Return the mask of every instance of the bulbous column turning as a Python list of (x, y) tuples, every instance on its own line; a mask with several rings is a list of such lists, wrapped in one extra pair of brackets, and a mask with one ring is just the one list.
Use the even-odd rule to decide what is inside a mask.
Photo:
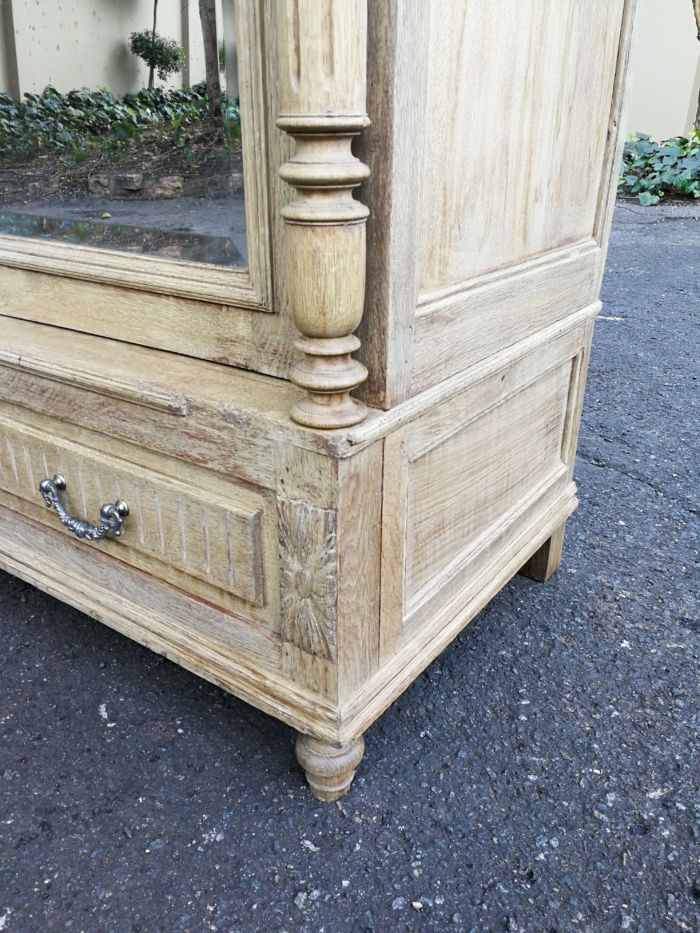
[(293, 320), (301, 335), (294, 345), (301, 356), (290, 372), (290, 379), (308, 393), (292, 410), (294, 420), (309, 427), (327, 429), (347, 427), (362, 420), (366, 408), (349, 394), (368, 377), (365, 367), (351, 356), (361, 344), (353, 333), (361, 321), (364, 303), (366, 258), (365, 231), (368, 209), (351, 194), (369, 174), (369, 168), (351, 154), (352, 139), (370, 123), (365, 111), (366, 8), (363, 0), (292, 0), (283, 33), (279, 38), (281, 111), (276, 124), (296, 140), (295, 155), (279, 169), (281, 178), (295, 189), (295, 198), (284, 207), (286, 274)]
[(364, 756), (364, 741), (361, 736), (344, 747), (337, 747), (306, 735), (299, 735), (296, 744), (296, 754), (298, 762), (304, 770), (312, 795), (322, 801), (335, 801), (348, 792), (354, 777), (356, 769)]

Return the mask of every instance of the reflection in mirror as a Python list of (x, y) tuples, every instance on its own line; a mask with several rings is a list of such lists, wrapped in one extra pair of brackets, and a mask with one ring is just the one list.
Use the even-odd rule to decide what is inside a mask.
[(4, 0), (0, 32), (0, 233), (167, 258), (242, 268), (247, 266), (236, 45), (233, 0), (64, 0), (60, 5), (32, 0)]

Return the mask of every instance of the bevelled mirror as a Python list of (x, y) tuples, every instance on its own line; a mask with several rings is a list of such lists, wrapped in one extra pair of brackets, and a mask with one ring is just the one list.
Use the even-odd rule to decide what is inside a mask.
[(236, 0), (67, 0), (60, 4), (7, 0), (3, 4), (0, 64), (0, 250), (4, 262), (24, 253), (23, 266), (64, 272), (81, 277), (116, 279), (168, 292), (168, 283), (176, 283), (175, 292), (236, 303), (236, 290), (252, 291), (247, 229), (252, 209), (246, 209), (243, 146), (250, 89), (241, 90), (237, 36), (242, 13)]

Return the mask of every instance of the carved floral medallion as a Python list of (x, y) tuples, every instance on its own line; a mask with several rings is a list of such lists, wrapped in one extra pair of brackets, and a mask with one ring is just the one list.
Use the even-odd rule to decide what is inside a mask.
[(336, 654), (337, 589), (337, 517), (335, 511), (315, 508), (301, 501), (278, 499), (280, 539), (281, 595), (283, 638), (308, 653), (329, 660), (334, 660)]

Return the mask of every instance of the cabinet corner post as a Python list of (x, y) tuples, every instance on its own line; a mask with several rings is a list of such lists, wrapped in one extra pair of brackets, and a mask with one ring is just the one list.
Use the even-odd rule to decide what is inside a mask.
[(347, 427), (362, 420), (367, 412), (363, 404), (349, 393), (367, 378), (367, 369), (351, 355), (361, 346), (354, 332), (361, 320), (364, 306), (366, 259), (365, 231), (368, 208), (353, 197), (353, 190), (369, 175), (369, 168), (351, 153), (352, 140), (370, 123), (366, 111), (366, 59), (367, 17), (366, 0), (287, 0), (277, 15), (280, 104), (277, 125), (295, 140), (297, 150), (279, 170), (280, 177), (295, 189), (295, 198), (283, 208), (287, 280), (294, 323), (301, 336), (294, 344), (301, 357), (290, 371), (290, 379), (308, 393), (291, 410), (292, 419), (308, 427), (327, 429)]

